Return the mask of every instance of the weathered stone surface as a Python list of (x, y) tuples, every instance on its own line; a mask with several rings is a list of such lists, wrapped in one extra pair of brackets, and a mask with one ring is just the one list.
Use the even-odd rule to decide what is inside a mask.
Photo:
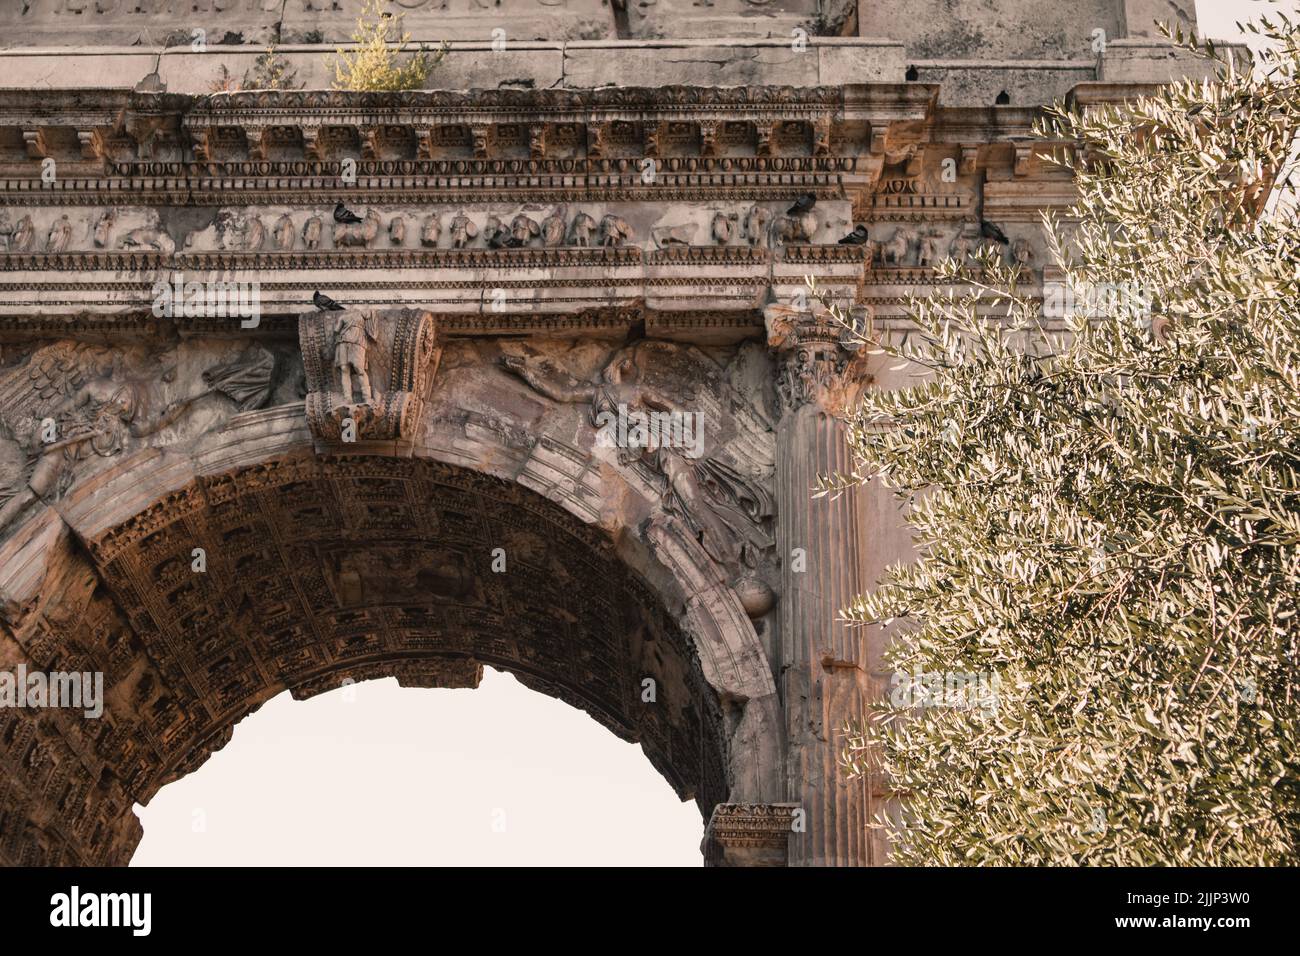
[[(935, 291), (938, 260), (971, 257), (984, 243), (980, 220), (997, 224), (1028, 289), (1052, 278), (1038, 216), (1072, 203), (1073, 181), (1037, 156), (1028, 134), (1048, 99), (1110, 103), (1188, 68), (1134, 25), (1152, 11), (1148, 0), (1091, 0), (1065, 8), (907, 3), (821, 5), (799, 0), (640, 3), (400, 0), (416, 39), (457, 39), (425, 91), (373, 94), (330, 92), (326, 44), (350, 31), (357, 0), (41, 1), (0, 9), (0, 413), (0, 667), (103, 672), (104, 715), (0, 708), (0, 863), (126, 863), (141, 834), (132, 809), (225, 744), (236, 721), (287, 688), (299, 700), (356, 680), (394, 676), (405, 686), (475, 688), (487, 664), (578, 707), (642, 749), (708, 822), (703, 854), (711, 865), (883, 864), (888, 850), (871, 817), (900, 813), (885, 780), (848, 783), (836, 766), (842, 728), (887, 687), (887, 629), (846, 629), (836, 612), (912, 546), (894, 501), (874, 484), (837, 498), (811, 498), (817, 475), (851, 467), (840, 417), (862, 391), (914, 382), (827, 321), (809, 278), (875, 338), (906, 336), (907, 296)], [(272, 40), (307, 89), (211, 93), (221, 67), (239, 78)], [(190, 26), (206, 30), (206, 52), (189, 47)], [(1099, 26), (1109, 45), (1094, 58), (1089, 39)], [(497, 53), (490, 30), (504, 23), (508, 43)]]
[(857, 0), (860, 35), (892, 38), (905, 42), (910, 60), (978, 60), (991, 61), (1079, 59), (1092, 55), (1093, 30), (1101, 30), (1110, 39), (1125, 36), (1124, 7), (1135, 5), (1129, 0), (1079, 0), (1069, 3), (1042, 3), (1035, 0), (1003, 0), (997, 3), (953, 3), (948, 0)]
[[(28, 0), (19, 4), (5, 4), (0, 19), (7, 45), (179, 46), (192, 44), (200, 35), (205, 43), (242, 44), (265, 48), (269, 44), (319, 43), (336, 44), (350, 41), (365, 0)], [(395, 9), (404, 15), (404, 26), (416, 42), (447, 39), (486, 40), (497, 27), (513, 40), (598, 39), (615, 35), (614, 18), (607, 0), (439, 0), (396, 0)]]
[(714, 866), (782, 866), (786, 864), (789, 840), (796, 824), (795, 811), (799, 808), (792, 804), (758, 804), (728, 803), (717, 806), (708, 822), (702, 848), (707, 864)]

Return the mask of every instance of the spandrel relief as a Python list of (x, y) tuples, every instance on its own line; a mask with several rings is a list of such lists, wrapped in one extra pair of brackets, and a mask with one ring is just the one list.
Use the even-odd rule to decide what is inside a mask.
[(504, 369), (553, 402), (586, 406), (588, 422), (596, 431), (592, 445), (623, 465), (641, 463), (659, 477), (661, 509), (681, 519), (708, 555), (736, 581), (761, 564), (763, 553), (772, 547), (771, 524), (774, 508), (771, 487), (775, 448), (772, 425), (759, 404), (733, 386), (727, 370), (699, 348), (665, 341), (643, 340), (615, 351), (596, 370), (577, 375), (566, 366), (567, 357), (529, 350), (508, 353), (499, 360)]
[[(39, 501), (52, 502), (66, 494), (77, 478), (101, 463), (150, 444), (169, 443), (186, 431), (209, 429), (231, 414), (263, 407), (271, 398), (276, 383), (277, 359), (269, 349), (255, 343), (220, 361), (228, 346), (172, 348), (162, 351), (140, 346), (119, 348), (66, 340), (41, 346), (10, 367), (0, 370), (0, 534), (29, 506)], [(191, 374), (177, 375), (181, 362)]]

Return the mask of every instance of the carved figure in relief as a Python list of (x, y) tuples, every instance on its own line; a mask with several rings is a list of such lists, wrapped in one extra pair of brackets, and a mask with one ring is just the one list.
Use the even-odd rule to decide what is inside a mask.
[(238, 213), (228, 209), (223, 209), (218, 214), (214, 223), (218, 239), (218, 247), (224, 250), (242, 248), (243, 240), (243, 223)]
[(305, 222), (302, 233), (304, 245), (307, 249), (315, 249), (319, 247), (323, 224), (322, 219), (318, 216), (312, 216)]
[[(818, 121), (813, 124), (813, 144), (812, 149), (813, 155), (818, 156), (828, 155), (831, 151), (831, 126), (829, 121)], [(752, 4), (759, 5), (753, 0), (748, 0)]]
[(406, 222), (405, 217), (399, 214), (391, 218), (388, 229), (389, 240), (393, 246), (400, 246), (404, 244), (406, 229)]
[(9, 252), (12, 236), (14, 231), (14, 227), (6, 211), (0, 210), (0, 242), (5, 250)]
[(954, 237), (949, 246), (949, 255), (956, 260), (960, 264), (965, 264), (969, 259), (972, 249), (972, 239), (967, 233), (965, 228)]
[(711, 230), (714, 240), (720, 245), (727, 245), (735, 234), (738, 220), (738, 215), (734, 213), (726, 213), (719, 211), (713, 215)]
[(441, 234), (442, 227), (438, 213), (431, 213), (425, 220), (421, 228), (420, 237), (421, 245), (426, 248), (436, 248)]
[(690, 222), (674, 226), (656, 227), (652, 229), (651, 236), (657, 248), (663, 248), (669, 246), (679, 246), (692, 244), (693, 239), (699, 228), (699, 223)]
[(563, 245), (567, 228), (567, 207), (562, 203), (547, 217), (542, 222), (540, 227), (543, 244), (547, 247), (557, 247)]
[(259, 345), (250, 346), (238, 360), (209, 368), (203, 375), (205, 390), (172, 402), (155, 415), (149, 411), (151, 389), (175, 381), (175, 367), (162, 365), (156, 358), (65, 340), (38, 349), (25, 363), (0, 376), (0, 531), (29, 504), (63, 495), (72, 483), (76, 464), (91, 455), (110, 458), (123, 450), (129, 440), (150, 436), (175, 423), (190, 406), (208, 394), (220, 394), (234, 401), (242, 411), (262, 406), (269, 397), (274, 383), (275, 357)]
[(256, 252), (261, 250), (264, 244), (266, 231), (260, 216), (253, 215), (243, 222), (242, 235), (242, 248), (246, 251)]
[(9, 248), (11, 252), (25, 252), (30, 250), (35, 236), (34, 224), (30, 215), (25, 215), (17, 221), (13, 231)]
[(487, 246), (492, 249), (511, 248), (524, 245), (522, 241), (515, 238), (498, 216), (494, 214), (489, 216), (484, 229), (484, 234)]
[(111, 210), (105, 210), (97, 220), (93, 230), (93, 245), (98, 248), (106, 248), (110, 243), (112, 227), (115, 223), (115, 213)]
[(249, 345), (235, 360), (210, 366), (200, 374), (206, 389), (175, 404), (187, 407), (207, 395), (222, 395), (234, 402), (239, 411), (250, 411), (263, 407), (273, 392), (276, 368), (275, 355), (259, 345)]
[(773, 226), (773, 238), (782, 243), (798, 242), (803, 243), (810, 242), (818, 227), (818, 221), (816, 213), (810, 210), (796, 215), (785, 215), (775, 220)]
[(719, 124), (714, 121), (703, 121), (698, 124), (700, 143), (700, 151), (702, 155), (709, 156), (714, 155), (717, 150)]
[[(771, 425), (725, 383), (715, 363), (695, 350), (673, 343), (643, 341), (616, 351), (593, 382), (578, 380), (549, 359), (532, 355), (507, 355), (500, 364), (543, 396), (562, 403), (588, 404), (592, 426), (602, 425), (605, 418), (630, 411), (682, 415), (697, 413), (717, 435), (724, 413), (739, 436), (735, 441), (748, 450), (739, 457), (723, 447), (693, 458), (678, 446), (645, 435), (645, 443), (625, 447), (618, 457), (624, 464), (642, 459), (664, 479), (662, 504), (667, 511), (680, 515), (712, 558), (737, 573), (756, 562), (756, 553), (773, 544), (761, 523), (773, 513), (773, 500), (755, 471), (770, 476), (771, 462), (766, 450), (758, 460), (748, 456), (770, 444)], [(705, 406), (715, 409), (711, 415), (702, 411)]]
[(632, 238), (633, 231), (630, 225), (622, 218), (612, 214), (607, 214), (602, 219), (600, 225), (600, 238), (602, 246), (621, 246)]
[(1018, 238), (1011, 244), (1011, 253), (1012, 261), (1018, 265), (1029, 266), (1033, 263), (1035, 256), (1033, 248), (1029, 241), (1023, 238)]
[(931, 230), (925, 233), (920, 242), (918, 249), (918, 265), (924, 267), (934, 266), (942, 257), (940, 232)]
[(545, 140), (546, 126), (538, 124), (530, 126), (529, 131), (529, 143), (530, 157), (533, 159), (544, 159), (546, 153)]
[(296, 230), (291, 217), (286, 213), (278, 219), (273, 230), (273, 236), (275, 248), (280, 251), (292, 251), (296, 238)]
[(160, 217), (156, 210), (149, 210), (147, 223), (143, 226), (130, 230), (119, 239), (118, 244), (119, 248), (147, 248), (169, 254), (175, 251), (175, 243), (162, 227)]
[(64, 214), (54, 222), (47, 233), (46, 244), (46, 252), (60, 253), (66, 250), (72, 237), (72, 228), (68, 215)]
[(460, 249), (473, 240), (478, 234), (478, 228), (462, 209), (452, 220), (450, 224), (450, 231), (453, 248)]
[(337, 223), (333, 229), (333, 239), (335, 247), (369, 247), (371, 242), (378, 236), (380, 225), (380, 216), (375, 210), (370, 209), (360, 224), (349, 224)]
[(746, 237), (751, 246), (766, 245), (768, 231), (767, 226), (772, 215), (768, 209), (758, 204), (754, 204), (746, 213), (743, 224)]
[(571, 227), (572, 244), (581, 247), (587, 247), (591, 245), (591, 237), (597, 226), (596, 221), (589, 215), (584, 212), (579, 212), (575, 217)]
[(373, 399), (368, 372), (367, 357), (369, 344), (378, 336), (371, 316), (350, 310), (337, 318), (333, 329), (334, 341), (334, 363), (339, 376), (340, 390), (347, 405), (354, 402), (353, 375), (360, 397), (359, 404), (371, 404)]
[(511, 221), (511, 237), (521, 245), (525, 245), (540, 234), (541, 230), (539, 225), (536, 221), (524, 214), (519, 214)]
[(908, 257), (913, 243), (913, 235), (908, 231), (900, 228), (896, 230), (893, 236), (879, 246), (880, 261), (884, 264), (903, 265)]

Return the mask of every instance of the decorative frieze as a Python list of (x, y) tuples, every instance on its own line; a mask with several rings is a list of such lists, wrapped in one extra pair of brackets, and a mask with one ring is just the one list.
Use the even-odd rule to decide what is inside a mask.
[(791, 834), (799, 824), (797, 804), (742, 804), (726, 803), (715, 807), (706, 827), (702, 848), (707, 866), (786, 866), (788, 862), (788, 846)]

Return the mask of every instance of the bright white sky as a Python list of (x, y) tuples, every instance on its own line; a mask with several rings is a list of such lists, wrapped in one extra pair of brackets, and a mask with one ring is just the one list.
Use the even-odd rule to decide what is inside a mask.
[(365, 682), (297, 703), (284, 693), (235, 727), (234, 739), (196, 772), (164, 788), (147, 808), (138, 809), (146, 832), (132, 865), (377, 865), (622, 864), (699, 866), (703, 824), (694, 803), (681, 803), (636, 745), (625, 743), (581, 711), (521, 686), (512, 676), (488, 669), (478, 690), (400, 689), (394, 679)]
[[(368, 682), (299, 703), (282, 694), (236, 727), (233, 740), (193, 774), (164, 788), (147, 808), (138, 807), (145, 834), (131, 865), (501, 865), (701, 865), (702, 822), (694, 803), (681, 803), (636, 745), (624, 743), (579, 710), (524, 688), (513, 677), (488, 669), (478, 691), (402, 689), (392, 679)], [(1197, 0), (1202, 36), (1235, 38), (1234, 21), (1293, 5), (1249, 0)]]

